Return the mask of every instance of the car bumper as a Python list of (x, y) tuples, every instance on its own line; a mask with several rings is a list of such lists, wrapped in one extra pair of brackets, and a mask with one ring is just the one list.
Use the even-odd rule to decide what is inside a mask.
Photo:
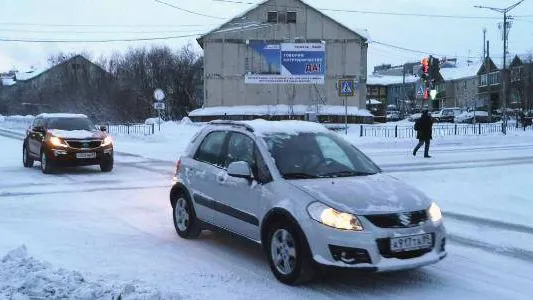
[[(61, 166), (77, 166), (98, 165), (103, 162), (108, 160), (113, 159), (113, 147), (101, 147), (93, 149), (84, 149), (62, 148), (55, 148), (49, 149), (47, 154), (49, 160), (54, 162), (54, 164)], [(93, 154), (95, 157), (85, 158), (80, 158), (79, 156), (80, 154), (85, 155), (89, 155)]]
[[(303, 229), (306, 235), (314, 261), (322, 266), (340, 268), (356, 269), (379, 272), (395, 271), (416, 268), (436, 263), (445, 258), (447, 254), (445, 249), (446, 237), (446, 232), (442, 222), (436, 225), (429, 221), (418, 227), (406, 228), (379, 228), (367, 221), (363, 223), (365, 230), (360, 232), (338, 230), (328, 227), (313, 220), (309, 221)], [(432, 234), (433, 244), (431, 248), (399, 253), (390, 252), (390, 238), (415, 235), (426, 233)], [(343, 252), (347, 254), (348, 260), (342, 258), (339, 254)]]

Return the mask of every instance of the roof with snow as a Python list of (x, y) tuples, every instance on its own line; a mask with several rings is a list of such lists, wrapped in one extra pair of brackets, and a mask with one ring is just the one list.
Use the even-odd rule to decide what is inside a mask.
[[(266, 0), (259, 3), (246, 10), (242, 13), (231, 19), (225, 23), (206, 33), (199, 37), (197, 40), (200, 46), (203, 48), (203, 39), (207, 36), (217, 33), (235, 31), (250, 30), (254, 30), (267, 27), (272, 25), (263, 22), (245, 21), (245, 16), (256, 9), (264, 5), (273, 0)], [(360, 37), (366, 41), (370, 41), (370, 37), (367, 29), (356, 29), (341, 23), (322, 11), (315, 8), (304, 1), (300, 0), (293, 0), (301, 3), (305, 6), (315, 11), (319, 14), (324, 16), (349, 31)]]
[[(304, 115), (308, 113), (315, 113), (321, 115), (345, 115), (345, 106), (321, 105), (318, 106), (314, 105), (310, 106), (306, 105), (293, 105), (292, 107), (288, 105), (246, 105), (244, 106), (222, 106), (208, 107), (197, 109), (189, 113), (189, 116), (195, 117), (206, 116), (237, 116), (241, 115), (256, 116), (269, 116), (292, 115)], [(358, 107), (348, 106), (348, 115), (353, 116), (373, 116), (370, 112), (365, 109), (359, 109)]]
[(443, 68), (439, 71), (441, 75), (445, 81), (461, 79), (473, 77), (476, 77), (479, 71), (483, 64), (483, 61), (479, 61), (468, 65), (457, 66), (455, 67)]
[[(380, 75), (379, 75), (371, 75), (367, 77), (367, 81), (366, 84), (369, 85), (385, 85), (402, 84), (404, 81), (403, 76)], [(416, 76), (411, 75), (409, 76), (405, 76), (405, 83), (413, 83), (417, 82), (420, 78)]]
[(15, 73), (16, 79), (16, 81), (23, 81), (31, 79), (38, 76), (48, 70), (46, 69), (40, 69), (32, 68), (32, 69), (25, 71), (19, 71)]
[(12, 78), (2, 78), (0, 79), (1, 81), (1, 85), (6, 86), (10, 86), (15, 84), (17, 82)]
[(82, 114), (63, 113), (44, 113), (39, 115), (36, 117), (51, 118), (88, 118), (86, 115)]
[(328, 132), (328, 130), (325, 126), (318, 123), (311, 122), (290, 120), (278, 121), (268, 121), (258, 119), (260, 120), (246, 121), (241, 122), (245, 124), (252, 128), (255, 132), (260, 134), (279, 133), (290, 133), (313, 132)]

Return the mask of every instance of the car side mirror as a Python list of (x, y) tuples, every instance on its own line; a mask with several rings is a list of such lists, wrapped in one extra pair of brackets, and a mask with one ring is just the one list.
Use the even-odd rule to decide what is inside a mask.
[(107, 132), (107, 128), (104, 126), (100, 126), (100, 131), (105, 132)]
[(248, 163), (243, 161), (239, 161), (237, 162), (233, 162), (228, 166), (228, 170), (227, 172), (229, 176), (239, 178), (249, 179), (249, 180), (253, 179), (253, 175), (250, 167)]

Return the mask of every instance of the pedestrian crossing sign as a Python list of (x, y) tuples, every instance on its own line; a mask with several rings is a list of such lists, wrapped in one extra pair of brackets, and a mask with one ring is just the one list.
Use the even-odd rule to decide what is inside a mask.
[(351, 79), (342, 79), (338, 81), (338, 86), (339, 96), (342, 97), (353, 97), (355, 94), (355, 90), (354, 81)]

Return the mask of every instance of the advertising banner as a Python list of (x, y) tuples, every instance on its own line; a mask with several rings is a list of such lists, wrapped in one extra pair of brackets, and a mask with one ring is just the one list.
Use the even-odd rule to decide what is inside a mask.
[(324, 84), (324, 79), (326, 70), (325, 53), (325, 44), (319, 43), (283, 43), (277, 44), (267, 43), (260, 41), (250, 41), (249, 45), (252, 50), (252, 57), (247, 59), (247, 73), (245, 77), (245, 83), (250, 84)]

